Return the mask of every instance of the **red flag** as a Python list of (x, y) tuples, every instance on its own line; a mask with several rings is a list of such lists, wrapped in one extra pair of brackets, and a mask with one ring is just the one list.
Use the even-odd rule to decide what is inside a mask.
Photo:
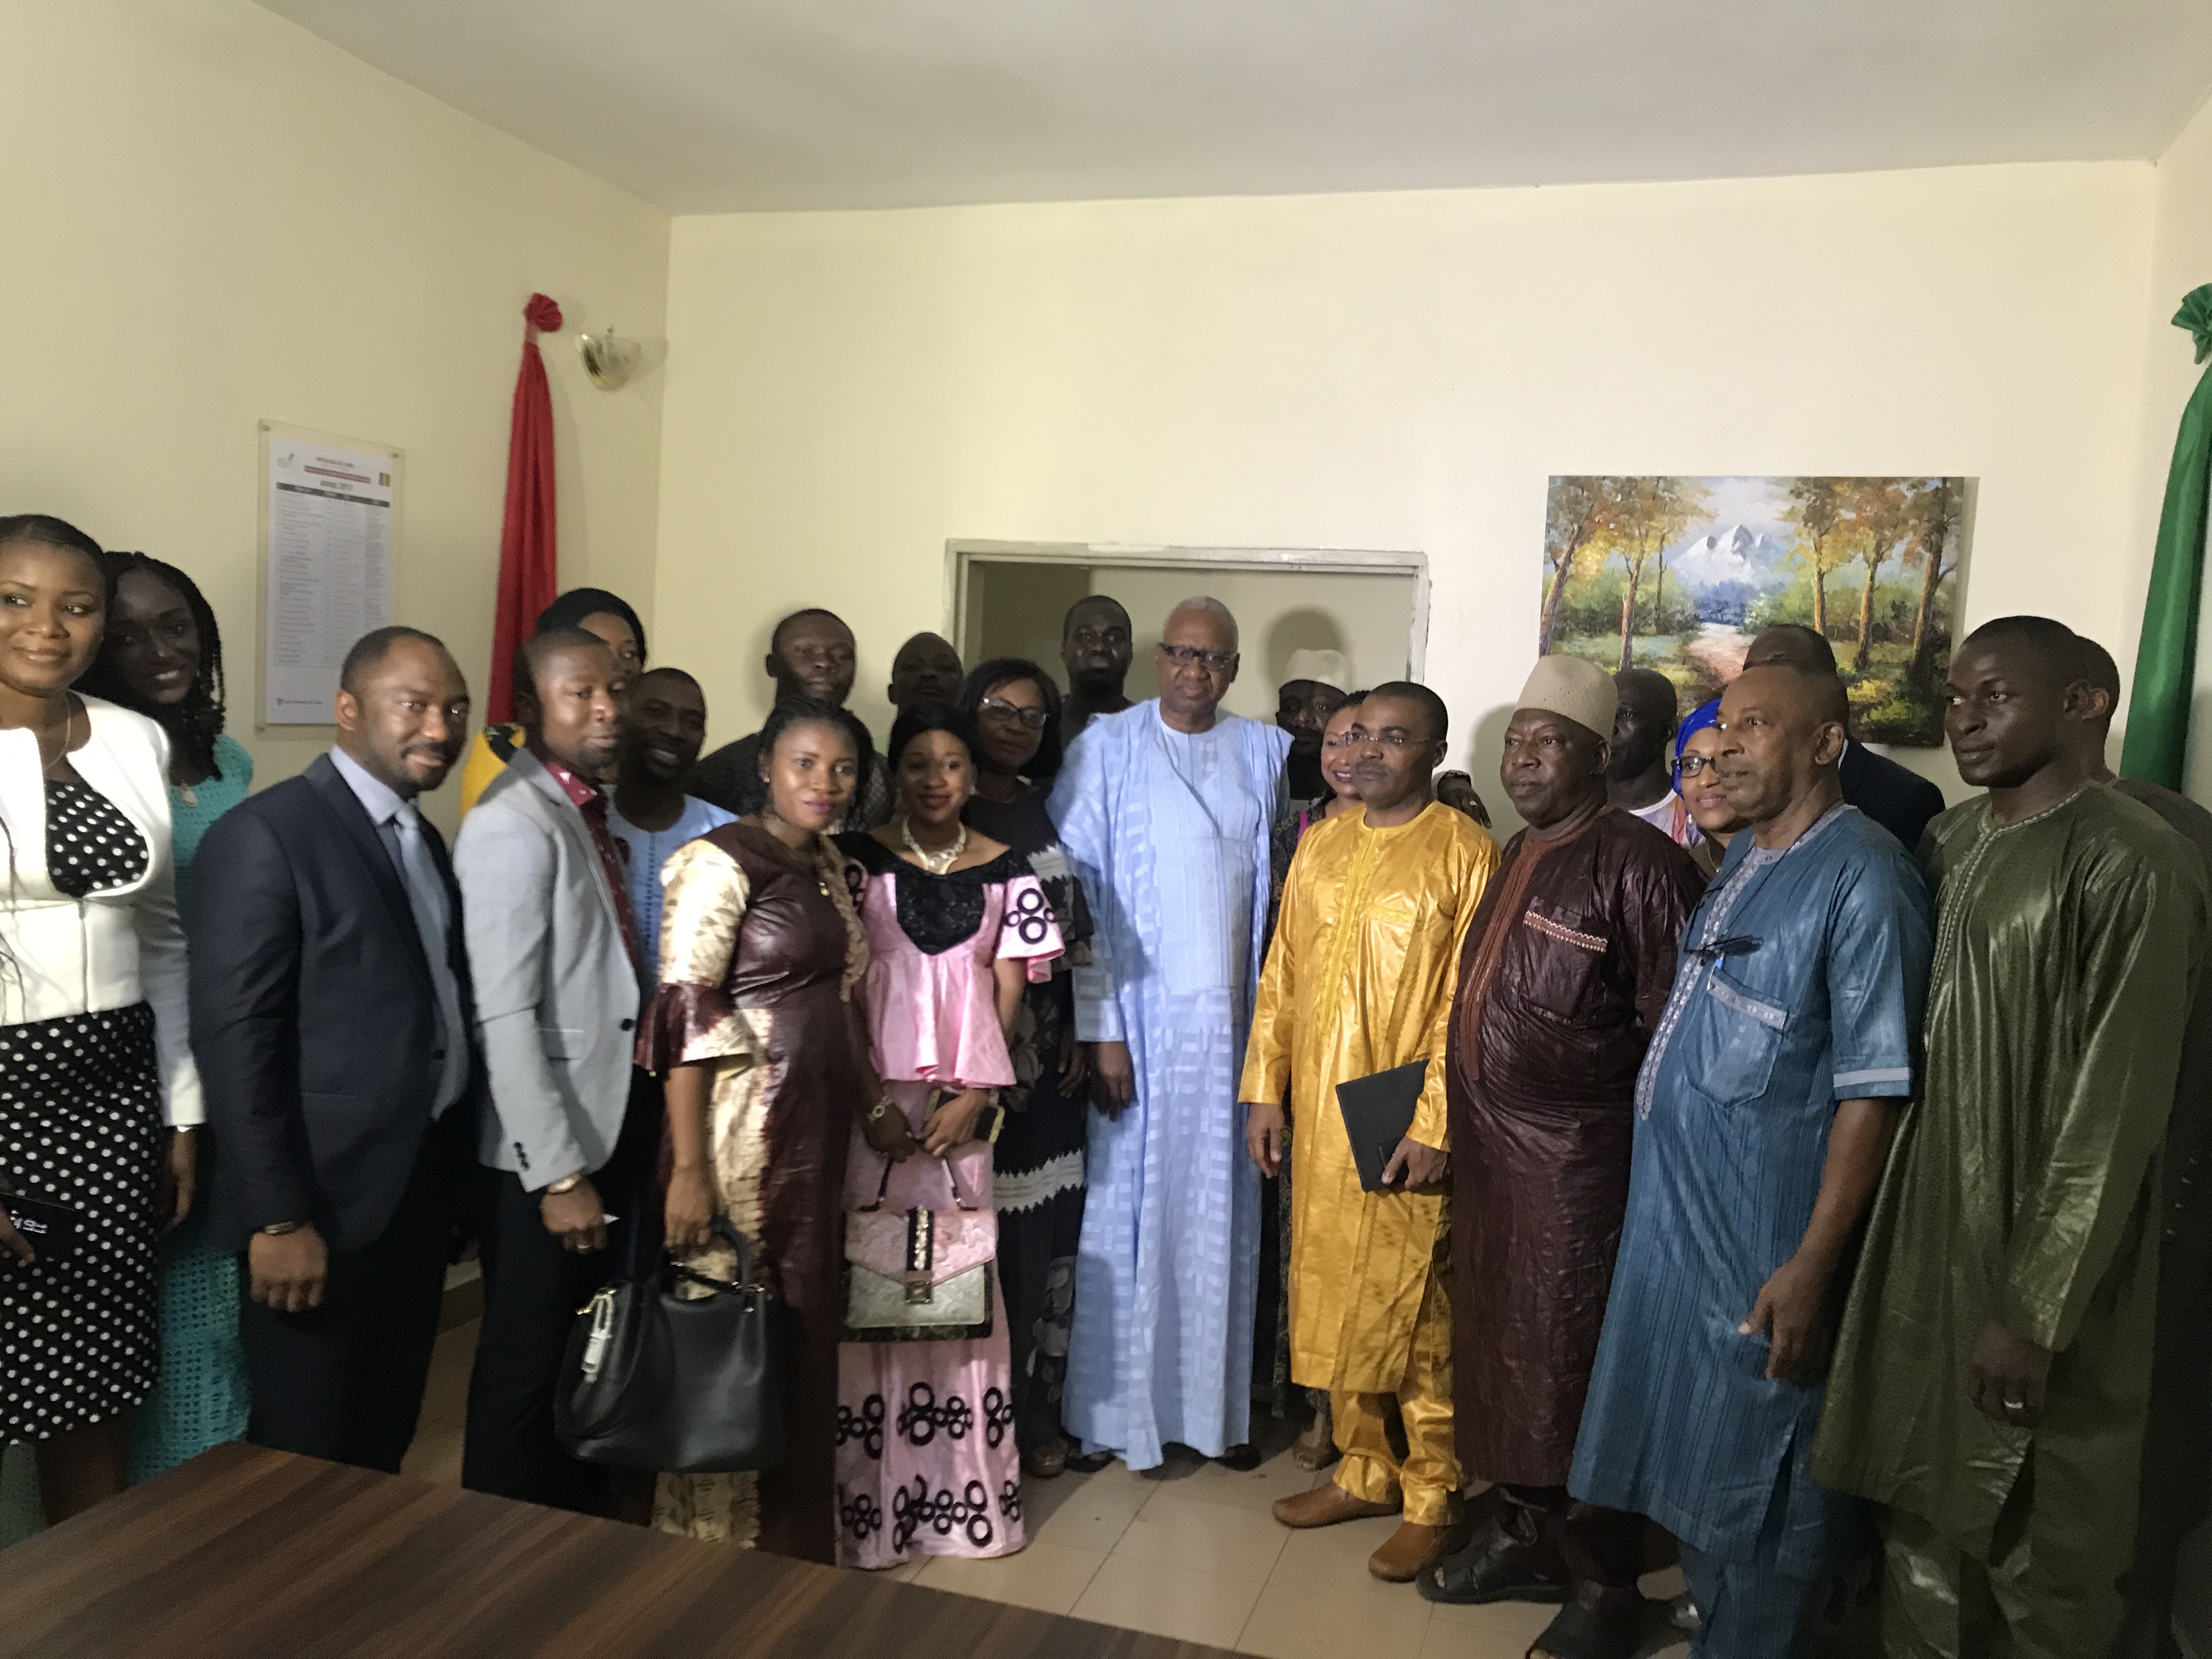
[(498, 725), (513, 720), (512, 662), (514, 652), (533, 627), (537, 617), (556, 596), (558, 577), (554, 437), (550, 389), (536, 336), (562, 328), (562, 315), (556, 303), (544, 294), (532, 294), (525, 309), (526, 336), (514, 393), (489, 686), (486, 696), (489, 722)]

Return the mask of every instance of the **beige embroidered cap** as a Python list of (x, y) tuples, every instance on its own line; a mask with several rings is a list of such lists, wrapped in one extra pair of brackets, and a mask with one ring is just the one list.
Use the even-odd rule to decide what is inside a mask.
[(1617, 692), (1612, 678), (1593, 663), (1576, 656), (1553, 654), (1540, 658), (1528, 678), (1516, 706), (1516, 712), (1533, 709), (1551, 713), (1575, 721), (1602, 738), (1611, 738), (1617, 706)]

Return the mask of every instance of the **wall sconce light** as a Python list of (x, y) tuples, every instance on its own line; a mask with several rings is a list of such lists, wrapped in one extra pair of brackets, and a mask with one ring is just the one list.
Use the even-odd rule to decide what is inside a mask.
[(589, 379), (600, 389), (612, 391), (625, 386), (635, 372), (640, 361), (641, 349), (639, 342), (621, 338), (611, 326), (597, 337), (588, 333), (579, 334), (577, 343), (579, 355)]

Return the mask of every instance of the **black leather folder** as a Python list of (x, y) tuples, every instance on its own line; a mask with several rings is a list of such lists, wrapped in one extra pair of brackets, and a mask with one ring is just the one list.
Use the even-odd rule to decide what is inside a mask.
[(1386, 1188), (1381, 1178), (1385, 1167), (1412, 1127), (1424, 1085), (1427, 1063), (1425, 1060), (1339, 1084), (1336, 1091), (1363, 1189), (1370, 1192), (1404, 1190), (1402, 1180)]

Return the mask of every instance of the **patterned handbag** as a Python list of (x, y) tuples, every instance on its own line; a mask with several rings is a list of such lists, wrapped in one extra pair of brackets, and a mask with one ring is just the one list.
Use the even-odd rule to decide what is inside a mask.
[(848, 1342), (963, 1340), (989, 1336), (994, 1322), (993, 1267), (997, 1243), (997, 1217), (968, 1200), (951, 1163), (945, 1164), (957, 1207), (948, 1210), (915, 1209), (901, 1212), (883, 1210), (893, 1164), (887, 1157), (875, 1203), (848, 1213), (845, 1248), (845, 1316), (842, 1340)]

